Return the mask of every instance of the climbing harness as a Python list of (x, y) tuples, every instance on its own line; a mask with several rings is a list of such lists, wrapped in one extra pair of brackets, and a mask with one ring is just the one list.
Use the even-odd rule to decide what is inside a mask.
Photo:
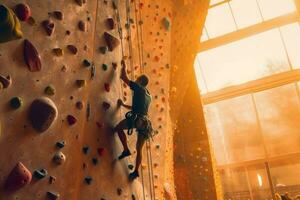
[[(148, 136), (152, 138), (157, 132), (153, 131), (151, 122), (147, 116), (139, 116), (131, 112), (127, 112), (125, 116), (131, 122), (133, 126), (128, 131), (128, 135), (131, 135), (133, 132), (133, 127), (135, 126), (139, 134), (147, 134), (146, 137)], [(142, 31), (143, 33), (142, 24), (143, 24), (142, 17), (141, 9), (137, 8), (136, 0), (133, 0), (135, 13), (135, 18), (137, 39), (138, 53), (138, 57), (140, 68), (140, 73), (144, 73), (144, 64), (143, 43), (143, 36)], [(131, 32), (131, 21), (130, 16), (131, 10), (130, 1), (126, 0), (126, 23), (125, 25), (127, 30), (128, 36), (128, 46), (129, 56), (128, 56), (130, 63), (131, 75), (131, 79), (134, 80), (134, 68), (133, 63), (134, 59), (133, 56), (132, 39)], [(152, 159), (151, 148), (151, 144), (149, 138), (146, 142), (147, 156), (147, 161), (149, 170), (148, 170), (150, 190), (150, 195), (151, 199), (155, 200), (155, 194), (154, 181)], [(120, 14), (118, 6), (118, 0), (113, 0), (113, 6), (117, 20), (119, 37), (120, 37), (121, 43), (122, 58), (124, 59), (124, 53), (123, 34), (121, 22)], [(143, 167), (141, 167), (141, 174), (143, 193), (143, 199), (146, 199), (145, 195), (145, 191)], [(141, 5), (140, 0), (138, 0), (138, 4)], [(123, 88), (121, 85), (122, 95), (123, 93)]]

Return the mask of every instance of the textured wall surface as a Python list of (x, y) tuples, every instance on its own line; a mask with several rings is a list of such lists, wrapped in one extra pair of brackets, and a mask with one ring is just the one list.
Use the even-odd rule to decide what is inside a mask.
[[(12, 79), (11, 86), (0, 91), (0, 117), (1, 125), (0, 148), (0, 199), (7, 200), (13, 199), (32, 200), (45, 199), (47, 191), (52, 191), (60, 194), (60, 199), (66, 200), (119, 199), (132, 199), (132, 194), (137, 199), (143, 199), (143, 182), (145, 187), (146, 199), (151, 199), (146, 146), (144, 149), (143, 168), (144, 179), (140, 178), (132, 183), (128, 181), (128, 164), (134, 164), (135, 154), (124, 161), (117, 161), (116, 157), (121, 153), (122, 149), (117, 135), (111, 132), (111, 128), (122, 118), (126, 110), (117, 108), (117, 98), (124, 98), (130, 103), (131, 94), (128, 88), (123, 87), (119, 78), (121, 54), (121, 46), (111, 52), (101, 53), (98, 48), (106, 45), (103, 36), (105, 30), (118, 37), (117, 28), (109, 30), (106, 24), (107, 17), (114, 17), (116, 23), (116, 16), (110, 0), (88, 1), (80, 7), (74, 0), (56, 1), (43, 1), (29, 0), (24, 2), (30, 7), (35, 23), (21, 22), (23, 34), (22, 39), (0, 44), (0, 74), (4, 76), (10, 75)], [(141, 73), (139, 62), (136, 23), (143, 24), (143, 40), (145, 71), (150, 77), (150, 90), (153, 100), (149, 114), (155, 128), (159, 133), (151, 143), (151, 149), (155, 191), (156, 199), (175, 198), (173, 194), (172, 134), (169, 124), (168, 105), (170, 47), (170, 33), (164, 25), (162, 20), (170, 15), (171, 10), (170, 1), (144, 1), (140, 4), (131, 1), (131, 24), (133, 47), (133, 65), (135, 77)], [(28, 109), (35, 98), (47, 96), (56, 104), (58, 112), (57, 118), (48, 130), (42, 133), (37, 133), (32, 127), (28, 117)], [(49, 172), (46, 177), (40, 180), (33, 178), (30, 184), (15, 192), (8, 193), (3, 186), (10, 172), (20, 160), (32, 173), (38, 169), (45, 169)], [(24, 39), (28, 39), (36, 48), (40, 55), (42, 63), (42, 71), (30, 72), (24, 62), (23, 53)], [(128, 35), (125, 26), (125, 1), (120, 1), (119, 8), (121, 16), (123, 31), (125, 55), (129, 56), (127, 39)], [(66, 161), (61, 165), (57, 165), (52, 162), (53, 155), (60, 150), (54, 144), (62, 140), (67, 143), (61, 150), (66, 156)], [(42, 25), (43, 20), (51, 19), (55, 26), (53, 34), (49, 37)], [(21, 97), (23, 104), (19, 109), (12, 109), (9, 104), (12, 97)], [(12, 8), (18, 3), (24, 1), (12, 0), (2, 0), (0, 3)], [(85, 67), (83, 63), (84, 58), (95, 65), (95, 76), (91, 80), (92, 67)], [(50, 85), (55, 89), (55, 94), (51, 96), (44, 93), (44, 89)], [(134, 134), (129, 137), (130, 148), (134, 151), (136, 138)], [(67, 45), (74, 45), (79, 50), (75, 56), (68, 50)], [(53, 16), (52, 11), (60, 11), (63, 15), (63, 20), (58, 20)], [(74, 125), (70, 125), (67, 120), (68, 115), (75, 117), (77, 121)], [(137, 11), (142, 10), (142, 20), (136, 19), (134, 5)], [(84, 21), (86, 28), (85, 32), (78, 29), (79, 21)], [(59, 56), (52, 51), (55, 47), (63, 50), (63, 55)], [(85, 80), (86, 84), (80, 88), (76, 85), (76, 80)], [(111, 105), (108, 110), (103, 109), (103, 101)], [(56, 177), (56, 181), (52, 185), (49, 181), (50, 176)], [(89, 186), (85, 181), (86, 176), (93, 179)], [(82, 102), (83, 108), (79, 109), (75, 106), (78, 101)], [(83, 154), (83, 147), (89, 147), (89, 153)], [(127, 60), (129, 76), (131, 76), (131, 66)], [(112, 62), (118, 63), (117, 69), (113, 68)], [(105, 84), (110, 86), (110, 91), (105, 91)], [(103, 64), (107, 65), (107, 70), (103, 70)], [(93, 160), (98, 160), (98, 164), (93, 164)], [(103, 155), (98, 152), (104, 149)]]
[(195, 76), (194, 67), (194, 62), (200, 43), (200, 37), (207, 13), (209, 2), (208, 0), (200, 1), (196, 0), (173, 1), (172, 37), (171, 63), (172, 68), (171, 75), (170, 96), (171, 118), (173, 123), (174, 133), (174, 175), (177, 199), (206, 199), (210, 200), (221, 199), (220, 191), (216, 192), (214, 173), (215, 169), (213, 164), (213, 160), (211, 155), (209, 141), (207, 133), (200, 95)]

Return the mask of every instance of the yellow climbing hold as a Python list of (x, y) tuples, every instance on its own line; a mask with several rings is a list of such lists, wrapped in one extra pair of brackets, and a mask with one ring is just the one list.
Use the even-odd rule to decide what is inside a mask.
[(9, 41), (18, 39), (22, 38), (23, 34), (21, 30), (21, 25), (18, 18), (17, 17), (13, 12), (12, 10), (8, 8), (3, 5), (0, 5), (0, 43), (4, 43)]

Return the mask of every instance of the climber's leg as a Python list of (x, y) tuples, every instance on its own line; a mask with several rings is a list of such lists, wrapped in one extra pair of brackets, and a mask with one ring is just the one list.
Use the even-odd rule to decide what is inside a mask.
[(136, 162), (135, 169), (129, 176), (130, 179), (132, 180), (138, 177), (139, 175), (138, 171), (141, 164), (142, 160), (143, 147), (146, 140), (145, 139), (143, 135), (139, 133), (138, 134), (136, 146), (137, 155), (136, 156)]
[(131, 155), (130, 151), (128, 147), (126, 133), (125, 135), (124, 129), (128, 129), (127, 120), (125, 119), (123, 120), (116, 126), (114, 130), (116, 131), (114, 132), (117, 132), (124, 149), (122, 153), (119, 157), (119, 159), (122, 159), (130, 155)]

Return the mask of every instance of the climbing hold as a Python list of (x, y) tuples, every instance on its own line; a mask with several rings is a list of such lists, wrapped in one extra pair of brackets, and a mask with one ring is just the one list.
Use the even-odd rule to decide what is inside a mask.
[(122, 189), (121, 188), (117, 188), (117, 193), (119, 196), (122, 195)]
[(91, 116), (91, 106), (89, 102), (87, 103), (86, 112), (86, 117), (87, 121), (89, 121)]
[(84, 154), (88, 154), (90, 150), (91, 149), (87, 146), (84, 146), (82, 149), (82, 150)]
[(78, 5), (81, 6), (86, 3), (87, 0), (75, 0)]
[(65, 141), (59, 141), (56, 143), (56, 147), (61, 148), (59, 149), (64, 148), (65, 144), (66, 145)]
[(111, 18), (107, 18), (106, 23), (109, 29), (111, 30), (115, 28), (115, 23), (114, 19), (110, 17)]
[(83, 103), (81, 101), (77, 101), (79, 102), (76, 102), (76, 107), (78, 110), (82, 110), (83, 108)]
[(66, 157), (63, 153), (59, 151), (59, 152), (56, 153), (53, 158), (53, 162), (59, 165), (63, 164), (65, 162), (66, 158)]
[(35, 170), (33, 174), (33, 176), (37, 179), (41, 179), (45, 178), (48, 174), (47, 170), (45, 169), (41, 169), (39, 170)]
[(0, 75), (0, 82), (3, 86), (3, 88), (8, 88), (9, 86), (10, 84), (11, 86), (12, 81), (10, 76), (5, 77), (5, 76)]
[(102, 54), (106, 54), (107, 50), (108, 52), (108, 47), (106, 46), (101, 46), (100, 48), (99, 46), (99, 50)]
[(98, 163), (99, 162), (97, 158), (92, 158), (92, 161), (94, 165), (97, 165)]
[(53, 15), (57, 20), (63, 20), (63, 16), (64, 17), (62, 12), (60, 11), (55, 11), (54, 10)]
[(103, 109), (106, 111), (110, 108), (110, 104), (107, 102), (103, 102), (102, 105)]
[(95, 65), (92, 65), (91, 70), (91, 80), (93, 80), (96, 74), (96, 69)]
[(19, 97), (13, 97), (10, 101), (10, 105), (13, 109), (17, 109), (21, 107), (23, 103), (22, 99)]
[(105, 149), (101, 147), (102, 148), (98, 148), (97, 150), (98, 154), (100, 157), (104, 155), (105, 151)]
[(78, 87), (79, 88), (84, 87), (86, 85), (86, 81), (84, 80), (76, 80), (76, 84)]
[(104, 88), (106, 92), (110, 92), (110, 85), (107, 83), (105, 83), (104, 86)]
[(98, 128), (101, 129), (104, 125), (104, 123), (96, 122)]
[(112, 64), (114, 70), (117, 70), (118, 64), (114, 62)]
[(58, 193), (54, 192), (49, 192), (48, 190), (47, 195), (47, 199), (50, 200), (55, 200), (59, 199), (60, 195)]
[(78, 50), (76, 46), (72, 45), (67, 45), (68, 50), (73, 54), (75, 54), (73, 55), (77, 54)]
[(88, 176), (84, 178), (86, 179), (85, 180), (86, 184), (90, 185), (91, 184), (93, 180), (92, 177)]
[(0, 43), (4, 43), (9, 41), (18, 39), (22, 38), (23, 34), (21, 30), (21, 25), (19, 21), (19, 20), (12, 10), (8, 8), (3, 5), (0, 5)]
[(128, 167), (131, 171), (134, 167), (132, 164), (129, 164)]
[(75, 124), (77, 121), (77, 120), (74, 116), (70, 115), (68, 115), (67, 118), (68, 123), (70, 126)]
[(136, 200), (135, 194), (134, 196), (133, 193), (131, 197), (133, 199), (131, 200)]
[(35, 20), (31, 15), (27, 21), (28, 24), (32, 26), (36, 24), (36, 21)]
[(57, 56), (59, 57), (63, 56), (63, 50), (60, 48), (56, 48), (52, 49), (53, 53)]
[(42, 98), (35, 99), (32, 103), (29, 109), (29, 118), (31, 122), (34, 129), (39, 132), (43, 132), (47, 130), (53, 123), (57, 117), (58, 113), (56, 106), (52, 100), (46, 97), (42, 97)]
[(84, 21), (80, 20), (78, 24), (79, 31), (80, 30), (84, 32), (86, 31), (86, 25)]
[(55, 28), (55, 24), (52, 22), (54, 21), (52, 21), (48, 19), (49, 20), (44, 20), (42, 23), (43, 26), (45, 30), (49, 37), (50, 36), (53, 34)]
[(33, 72), (40, 71), (42, 66), (40, 56), (37, 50), (29, 40), (25, 39), (24, 42), (24, 59), (28, 67), (29, 71)]
[(105, 72), (108, 68), (108, 65), (106, 64), (102, 64), (102, 68)]
[(14, 168), (12, 170), (8, 176), (5, 183), (5, 189), (10, 191), (14, 191), (19, 189), (28, 184), (31, 182), (32, 176), (31, 172), (20, 162), (18, 162)]
[(91, 62), (86, 59), (83, 60), (83, 65), (86, 67), (90, 67), (91, 66)]
[(23, 21), (27, 21), (31, 15), (31, 11), (28, 5), (21, 3), (17, 5), (16, 4), (15, 11), (15, 12), (17, 16), (19, 19), (19, 20)]
[(49, 179), (49, 183), (52, 184), (56, 181), (56, 177), (52, 176), (50, 176)]
[(55, 93), (55, 88), (51, 85), (48, 86), (44, 89), (44, 93), (50, 96), (53, 96)]
[(109, 50), (112, 51), (117, 47), (118, 47), (120, 43), (119, 39), (114, 36), (111, 34), (107, 32), (104, 32), (104, 38), (107, 44)]

